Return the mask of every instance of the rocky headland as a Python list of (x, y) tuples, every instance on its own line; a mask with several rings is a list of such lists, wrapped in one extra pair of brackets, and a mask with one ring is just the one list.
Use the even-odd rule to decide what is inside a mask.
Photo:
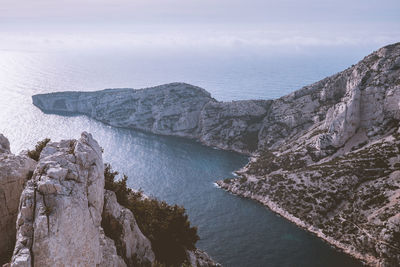
[(339, 248), (372, 266), (400, 266), (400, 54), (400, 42), (379, 49), (348, 69), (275, 100), (256, 100), (225, 102), (216, 101), (203, 89), (183, 83), (175, 83), (142, 90), (124, 89), (112, 89), (94, 92), (66, 92), (37, 95), (33, 96), (33, 103), (45, 112), (69, 114), (84, 114), (113, 126), (137, 129), (165, 135), (173, 135), (195, 139), (207, 145), (252, 155), (248, 165), (238, 172), (239, 177), (216, 182), (225, 190), (244, 197), (255, 199), (286, 218), (310, 231)]
[[(152, 243), (140, 229), (133, 213), (119, 203), (115, 192), (106, 189), (105, 172), (102, 156), (102, 149), (89, 133), (84, 132), (79, 140), (63, 140), (59, 142), (44, 141), (37, 146), (35, 151), (25, 151), (18, 155), (10, 153), (10, 145), (6, 137), (0, 134), (0, 259), (3, 266), (113, 266), (117, 267), (130, 266), (164, 266), (158, 261)], [(186, 264), (199, 267), (218, 266), (204, 252), (194, 249), (186, 249)]]

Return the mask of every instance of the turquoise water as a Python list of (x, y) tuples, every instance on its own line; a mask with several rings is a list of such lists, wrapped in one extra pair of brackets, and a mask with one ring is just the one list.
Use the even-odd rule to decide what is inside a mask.
[(104, 157), (117, 170), (129, 176), (128, 185), (171, 203), (177, 203), (185, 206), (193, 224), (198, 226), (201, 239), (197, 246), (205, 250), (216, 260), (227, 266), (360, 266), (359, 262), (335, 250), (325, 243), (282, 218), (255, 202), (231, 195), (215, 187), (213, 181), (233, 176), (232, 172), (245, 165), (248, 159), (244, 156), (203, 146), (193, 141), (172, 137), (165, 137), (124, 129), (113, 128), (82, 116), (66, 117), (45, 114), (31, 105), (31, 94), (68, 90), (93, 90), (120, 87), (133, 87), (137, 88), (177, 81), (187, 82), (206, 88), (217, 100), (256, 99), (276, 98), (340, 70), (354, 63), (366, 53), (362, 51), (333, 56), (325, 55), (284, 55), (266, 56), (250, 54), (231, 55), (225, 54), (173, 54), (161, 56), (153, 53), (137, 53), (126, 51), (55, 51), (51, 52), (0, 50), (0, 131), (9, 138), (14, 152), (33, 146), (38, 140), (49, 137), (55, 140), (79, 137), (81, 131), (91, 132), (105, 150)]

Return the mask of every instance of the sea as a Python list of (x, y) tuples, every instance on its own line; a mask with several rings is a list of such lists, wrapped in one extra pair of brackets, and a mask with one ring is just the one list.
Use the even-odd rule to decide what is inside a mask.
[(94, 47), (58, 49), (16, 49), (12, 47), (0, 49), (0, 132), (9, 138), (14, 153), (33, 148), (38, 141), (48, 137), (55, 141), (63, 139), (79, 138), (82, 131), (90, 132), (104, 149), (104, 161), (109, 163), (122, 174), (128, 175), (129, 186), (168, 203), (184, 205), (192, 225), (198, 226), (199, 239), (197, 246), (223, 265), (231, 267), (258, 266), (294, 266), (298, 267), (361, 266), (360, 262), (341, 252), (254, 201), (232, 195), (216, 187), (214, 181), (234, 177), (234, 171), (243, 167), (249, 161), (246, 156), (205, 146), (195, 141), (174, 137), (161, 136), (127, 129), (111, 127), (84, 116), (65, 116), (45, 114), (31, 104), (33, 94), (61, 91), (90, 91), (111, 88), (143, 88), (173, 82), (185, 82), (207, 89), (216, 100), (227, 101), (246, 99), (275, 99), (340, 71), (356, 63), (373, 50), (369, 48), (359, 49), (355, 46), (350, 47), (314, 49), (287, 52), (271, 53), (260, 51), (219, 51), (205, 50), (165, 51), (161, 49), (142, 50), (125, 48)]

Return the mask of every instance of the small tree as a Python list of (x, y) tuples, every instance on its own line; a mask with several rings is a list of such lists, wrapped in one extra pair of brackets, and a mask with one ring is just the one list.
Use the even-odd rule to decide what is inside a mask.
[(50, 140), (51, 139), (47, 138), (43, 140), (38, 142), (34, 150), (28, 150), (28, 156), (36, 161), (38, 161), (40, 157), (40, 155), (42, 151), (50, 141)]

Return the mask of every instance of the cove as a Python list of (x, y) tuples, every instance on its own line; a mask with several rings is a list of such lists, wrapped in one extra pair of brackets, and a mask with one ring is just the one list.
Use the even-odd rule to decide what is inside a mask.
[(102, 136), (98, 138), (105, 151), (104, 156), (106, 161), (110, 162), (115, 169), (129, 176), (128, 185), (135, 189), (141, 189), (147, 194), (172, 204), (184, 205), (193, 225), (197, 225), (201, 239), (198, 243), (198, 247), (206, 251), (216, 260), (226, 266), (362, 266), (358, 261), (334, 249), (324, 242), (270, 211), (265, 207), (253, 201), (232, 195), (216, 187), (214, 181), (221, 179), (234, 177), (232, 172), (245, 165), (249, 161), (247, 157), (236, 153), (214, 149), (186, 139), (175, 137), (162, 136), (131, 130), (104, 126), (92, 121), (102, 128)]

